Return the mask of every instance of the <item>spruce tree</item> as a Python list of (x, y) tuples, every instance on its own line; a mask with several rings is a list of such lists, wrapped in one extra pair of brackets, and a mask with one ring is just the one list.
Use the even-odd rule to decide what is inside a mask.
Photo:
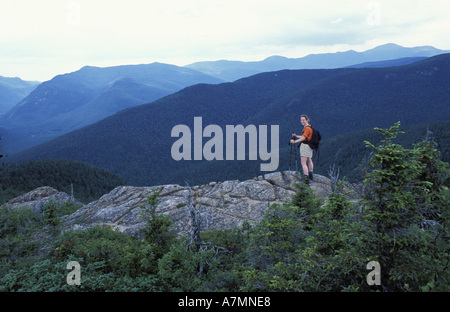
[[(389, 291), (418, 291), (419, 287), (431, 279), (433, 281), (448, 275), (445, 264), (449, 260), (445, 256), (446, 251), (448, 255), (448, 230), (445, 229), (448, 198), (442, 196), (443, 187), (448, 175), (447, 166), (437, 158), (438, 154), (431, 145), (417, 145), (411, 151), (392, 141), (400, 132), (400, 121), (387, 130), (376, 128), (384, 137), (379, 146), (366, 142), (367, 146), (373, 149), (375, 153), (369, 161), (372, 171), (364, 181), (368, 191), (362, 201), (364, 209), (364, 225), (367, 229), (361, 241), (361, 248), (369, 261), (378, 261), (381, 266), (381, 274), (382, 290)], [(437, 276), (436, 265), (445, 270)], [(441, 242), (438, 248), (436, 240)]]

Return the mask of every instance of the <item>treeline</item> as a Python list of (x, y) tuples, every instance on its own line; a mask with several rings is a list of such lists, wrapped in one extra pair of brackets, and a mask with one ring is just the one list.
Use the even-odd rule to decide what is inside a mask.
[(121, 185), (128, 185), (127, 181), (103, 169), (97, 168), (91, 165), (69, 160), (42, 160), (38, 161), (25, 161), (20, 163), (8, 164), (3, 164), (0, 168), (0, 205), (11, 199), (42, 186), (49, 186), (61, 191), (65, 192), (70, 195), (73, 187), (74, 197), (78, 200), (84, 203), (88, 203), (111, 191), (115, 187)]
[[(289, 202), (271, 205), (260, 223), (253, 226), (246, 222), (240, 227), (225, 231), (201, 232), (195, 225), (199, 214), (191, 202), (187, 202), (193, 226), (189, 235), (178, 237), (171, 231), (172, 222), (168, 216), (155, 214), (159, 194), (155, 191), (141, 211), (148, 221), (139, 238), (126, 235), (109, 228), (93, 228), (82, 231), (60, 231), (58, 215), (59, 207), (44, 209), (45, 214), (35, 216), (27, 209), (15, 211), (1, 210), (0, 218), (0, 275), (0, 291), (180, 291), (283, 292), (306, 291), (312, 292), (369, 291), (411, 292), (422, 291), (450, 291), (449, 253), (450, 221), (450, 172), (448, 164), (442, 161), (434, 143), (422, 141), (409, 149), (393, 142), (399, 131), (399, 123), (388, 129), (377, 129), (383, 138), (379, 144), (365, 143), (373, 152), (366, 169), (363, 194), (357, 203), (349, 200), (342, 180), (334, 186), (333, 192), (326, 200), (318, 199), (307, 185), (299, 183), (297, 192)], [(69, 285), (67, 264), (71, 261), (79, 262), (81, 268), (80, 285)]]

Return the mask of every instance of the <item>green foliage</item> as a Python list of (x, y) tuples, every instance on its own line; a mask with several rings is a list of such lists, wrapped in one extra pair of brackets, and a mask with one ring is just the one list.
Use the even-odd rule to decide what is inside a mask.
[(42, 217), (37, 215), (30, 209), (23, 208), (16, 210), (1, 208), (0, 213), (0, 276), (8, 272), (9, 269), (17, 266), (27, 268), (29, 264), (40, 256), (40, 247), (39, 240), (32, 240), (33, 236), (42, 225), (43, 227)]
[[(344, 176), (351, 182), (361, 182), (365, 177), (365, 167), (367, 160), (370, 156), (371, 150), (368, 150), (365, 141), (369, 141), (376, 145), (380, 144), (380, 133), (369, 128), (368, 130), (356, 131), (324, 139), (321, 144), (319, 161), (315, 163), (315, 172), (326, 175), (328, 168), (334, 165), (340, 169), (340, 173)], [(434, 146), (439, 149), (441, 159), (445, 162), (450, 162), (450, 135), (448, 131), (450, 126), (450, 122), (445, 122), (417, 125), (402, 126), (403, 135), (393, 138), (392, 142), (400, 145), (406, 148), (414, 148), (414, 144), (422, 144), (428, 137), (432, 137)], [(283, 155), (284, 154), (280, 154), (280, 159)]]
[[(261, 291), (413, 291), (450, 291), (449, 255), (450, 201), (448, 164), (442, 161), (434, 143), (429, 140), (415, 144), (409, 149), (394, 142), (401, 131), (398, 123), (388, 129), (376, 129), (383, 137), (379, 144), (365, 143), (374, 152), (368, 163), (364, 196), (358, 201), (350, 199), (345, 181), (340, 181), (327, 198), (319, 200), (309, 186), (298, 184), (297, 191), (288, 203), (272, 204), (259, 224), (251, 226), (248, 222), (229, 230), (203, 232), (199, 248), (193, 248), (190, 236), (175, 236), (170, 232), (171, 220), (156, 211), (159, 193), (155, 190), (141, 210), (147, 222), (142, 232), (142, 239), (123, 234), (111, 228), (92, 228), (81, 231), (57, 231), (60, 226), (58, 219), (64, 209), (49, 203), (40, 216), (28, 209), (10, 210), (1, 208), (0, 216), (0, 291)], [(81, 266), (81, 285), (69, 286), (66, 282), (67, 271), (66, 266), (69, 261), (78, 261)], [(381, 286), (369, 286), (366, 281), (368, 271), (366, 267), (370, 261), (379, 261), (381, 270)], [(56, 214), (52, 215), (49, 208), (55, 208)]]
[(379, 146), (366, 142), (375, 152), (370, 161), (371, 171), (365, 181), (367, 193), (358, 205), (349, 201), (339, 187), (320, 208), (314, 201), (303, 200), (310, 198), (307, 188), (300, 189), (289, 204), (273, 205), (253, 234), (244, 269), (240, 273), (244, 283), (242, 291), (367, 291), (373, 289), (365, 283), (366, 274), (365, 265), (370, 261), (380, 261), (382, 273), (382, 286), (372, 290), (399, 291), (448, 291), (449, 236), (448, 227), (449, 205), (448, 190), (445, 185), (448, 181), (448, 164), (439, 160), (439, 154), (430, 142), (418, 143), (411, 151), (391, 142), (400, 131), (397, 124), (387, 130), (377, 129), (384, 137)]
[(159, 202), (159, 198), (160, 192), (154, 189), (152, 195), (148, 196), (146, 205), (141, 206), (142, 210), (143, 210), (142, 215), (146, 220), (146, 226), (140, 230), (145, 240), (153, 246), (153, 251), (158, 259), (164, 255), (169, 249), (175, 238), (175, 233), (170, 231), (170, 227), (174, 224), (173, 223), (169, 215), (156, 213), (156, 209)]
[(0, 273), (11, 265), (28, 267), (30, 261), (48, 256), (48, 252), (50, 243), (59, 232), (58, 226), (60, 223), (60, 217), (76, 211), (79, 207), (69, 202), (61, 204), (53, 202), (48, 202), (43, 206), (41, 214), (37, 214), (27, 207), (16, 209), (4, 208), (0, 208), (0, 262), (4, 267), (0, 266)]
[[(247, 252), (247, 262), (244, 269), (241, 273), (245, 283), (242, 290), (249, 291), (340, 291), (352, 286), (358, 286), (363, 276), (361, 272), (361, 262), (355, 249), (354, 245), (357, 238), (358, 221), (354, 216), (356, 212), (355, 207), (345, 196), (337, 192), (331, 195), (326, 203), (322, 205), (315, 197), (313, 191), (306, 187), (301, 187), (292, 199), (290, 203), (273, 205), (253, 233), (250, 247)], [(302, 201), (298, 199), (311, 199)]]
[(58, 190), (71, 194), (71, 185), (73, 185), (74, 195), (79, 201), (87, 203), (97, 199), (117, 186), (122, 185), (128, 185), (126, 181), (111, 173), (105, 170), (86, 164), (69, 160), (43, 160), (39, 161), (28, 161), (16, 164), (5, 164), (0, 167), (0, 205), (13, 198), (43, 186), (51, 186)]
[(96, 227), (81, 231), (65, 231), (54, 244), (54, 251), (53, 258), (58, 261), (67, 260), (67, 263), (73, 257), (83, 258), (83, 262), (79, 264), (98, 263), (102, 262), (102, 269), (104, 273), (114, 273), (120, 275), (136, 276), (142, 271), (141, 260), (148, 254), (148, 249), (142, 248), (141, 242), (137, 239), (127, 235), (123, 235), (119, 232), (109, 227), (103, 228)]
[[(365, 219), (370, 235), (366, 235), (361, 238), (370, 249), (366, 251), (379, 261), (383, 269), (383, 285), (386, 289), (395, 291), (410, 290), (420, 290), (418, 285), (424, 285), (430, 277), (435, 281), (447, 280), (449, 273), (446, 267), (448, 263), (448, 244), (449, 232), (445, 225), (448, 208), (448, 199), (442, 195), (449, 178), (448, 164), (439, 160), (439, 154), (430, 142), (418, 143), (413, 150), (409, 150), (391, 142), (399, 133), (400, 122), (387, 130), (376, 129), (385, 136), (381, 145), (377, 146), (367, 142), (368, 146), (374, 149), (375, 153), (369, 162), (373, 170), (364, 183), (369, 186), (369, 190), (362, 202), (365, 206)], [(437, 267), (443, 270), (437, 272)]]
[(42, 208), (42, 214), (46, 223), (51, 226), (55, 226), (60, 223), (60, 219), (58, 215), (56, 210), (57, 204), (55, 201), (50, 201), (46, 203), (45, 203), (43, 207)]
[(202, 243), (201, 248), (197, 251), (191, 246), (189, 237), (181, 237), (176, 243), (172, 245), (170, 250), (159, 262), (158, 275), (163, 285), (163, 290), (168, 291), (238, 291), (241, 283), (238, 273), (239, 268), (245, 256), (245, 250), (249, 242), (248, 223), (244, 223), (243, 227), (225, 231), (214, 231), (202, 233), (204, 237), (207, 241)]
[(186, 247), (186, 242), (180, 241), (172, 246), (170, 251), (160, 260), (158, 267), (158, 276), (161, 280), (163, 284), (163, 289), (166, 291), (195, 291), (201, 283), (201, 277), (198, 275), (197, 270), (199, 263), (207, 259), (202, 258), (203, 254), (197, 253)]

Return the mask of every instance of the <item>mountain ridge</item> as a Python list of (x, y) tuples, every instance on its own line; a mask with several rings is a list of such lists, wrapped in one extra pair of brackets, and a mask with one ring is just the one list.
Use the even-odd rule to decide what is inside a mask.
[[(4, 138), (5, 149), (12, 153), (30, 147), (100, 120), (121, 110), (129, 107), (154, 101), (196, 83), (221, 83), (222, 81), (191, 69), (183, 68), (174, 65), (158, 63), (115, 66), (105, 68), (86, 66), (77, 71), (56, 76), (52, 79), (41, 84), (25, 98), (0, 117), (0, 125), (9, 131)], [(132, 93), (125, 87), (132, 87)]]
[(5, 113), (26, 96), (40, 84), (40, 82), (32, 81), (25, 81), (17, 77), (6, 77), (0, 76), (0, 116)]
[(437, 49), (431, 46), (424, 46), (408, 48), (397, 45), (392, 43), (388, 43), (362, 52), (357, 52), (353, 50), (333, 53), (311, 54), (298, 58), (289, 58), (277, 55), (271, 56), (261, 61), (252, 61), (248, 62), (223, 60), (215, 61), (198, 62), (186, 65), (185, 67), (194, 69), (227, 81), (233, 81), (254, 74), (271, 71), (276, 71), (284, 69), (325, 69), (345, 67), (361, 63), (393, 60), (408, 57), (429, 57), (450, 52), (450, 51)]
[[(232, 82), (215, 85), (201, 84), (192, 86), (154, 102), (130, 108), (79, 130), (70, 133), (9, 158), (15, 161), (30, 159), (55, 158), (67, 158), (88, 163), (108, 170), (137, 185), (166, 183), (170, 173), (188, 169), (200, 168), (201, 161), (176, 161), (171, 158), (171, 146), (177, 140), (170, 137), (173, 126), (182, 124), (192, 129), (194, 116), (202, 116), (204, 125), (215, 124), (223, 128), (231, 124), (279, 125), (279, 143), (282, 148), (293, 131), (301, 131), (298, 119), (301, 113), (307, 113), (311, 118), (311, 124), (320, 130), (324, 137), (331, 137), (343, 133), (377, 127), (389, 127), (400, 119), (403, 126), (449, 120), (449, 92), (450, 54), (444, 54), (405, 66), (389, 68), (310, 70), (287, 70), (259, 74)], [(238, 172), (245, 172), (248, 162), (218, 162), (217, 169), (206, 173), (212, 176), (224, 176)], [(189, 183), (197, 183), (199, 177), (185, 176)]]
[[(223, 79), (197, 77), (201, 71), (192, 72), (188, 65), (183, 67), (156, 62), (148, 64), (123, 65), (107, 67), (85, 66), (75, 72), (58, 75), (52, 79), (41, 84), (34, 92), (2, 114), (0, 109), (0, 125), (7, 131), (2, 131), (4, 138), (4, 148), (11, 154), (42, 143), (56, 137), (100, 120), (119, 111), (133, 106), (152, 102), (190, 85), (198, 83), (222, 83)], [(329, 63), (335, 60), (344, 59), (351, 55), (351, 67), (381, 67), (405, 65), (414, 62), (417, 58), (399, 59), (387, 61), (375, 61), (379, 59), (385, 59), (387, 54), (394, 58), (407, 55), (426, 55), (421, 58), (445, 52), (430, 46), (407, 48), (394, 44), (387, 44), (362, 52), (352, 50), (334, 53), (312, 54), (302, 58), (291, 59), (280, 56), (271, 56), (260, 62), (219, 61), (229, 71), (233, 71), (233, 64), (250, 68), (240, 73), (246, 77), (263, 71), (271, 71), (283, 69), (330, 67)], [(145, 74), (144, 67), (153, 72), (153, 78)], [(172, 71), (171, 79), (165, 79), (165, 72)], [(372, 62), (355, 64), (357, 60), (369, 60)], [(266, 68), (258, 69), (262, 63), (266, 64)], [(315, 65), (307, 64), (311, 60)], [(8, 78), (9, 81), (20, 79)], [(8, 97), (11, 90), (6, 91)], [(0, 104), (2, 94), (0, 89)]]

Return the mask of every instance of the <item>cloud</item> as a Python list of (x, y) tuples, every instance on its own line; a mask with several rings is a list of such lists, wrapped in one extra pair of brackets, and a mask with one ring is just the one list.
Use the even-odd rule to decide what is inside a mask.
[(345, 19), (342, 18), (338, 18), (340, 19), (337, 19), (329, 22), (332, 24), (336, 24), (340, 23)]
[[(295, 1), (289, 0), (135, 0), (16, 0), (3, 2), (0, 6), (0, 61), (1, 75), (20, 76), (32, 78), (49, 79), (65, 68), (65, 72), (75, 70), (84, 65), (103, 66), (159, 61), (182, 65), (195, 61), (220, 59), (257, 60), (276, 54), (294, 57), (300, 57), (309, 53), (332, 52), (343, 48), (372, 48), (376, 44), (392, 42), (406, 46), (421, 45), (433, 45), (442, 49), (450, 49), (450, 40), (447, 35), (450, 3), (446, 0), (375, 0), (338, 0)], [(33, 67), (20, 66), (21, 63), (35, 62)]]

